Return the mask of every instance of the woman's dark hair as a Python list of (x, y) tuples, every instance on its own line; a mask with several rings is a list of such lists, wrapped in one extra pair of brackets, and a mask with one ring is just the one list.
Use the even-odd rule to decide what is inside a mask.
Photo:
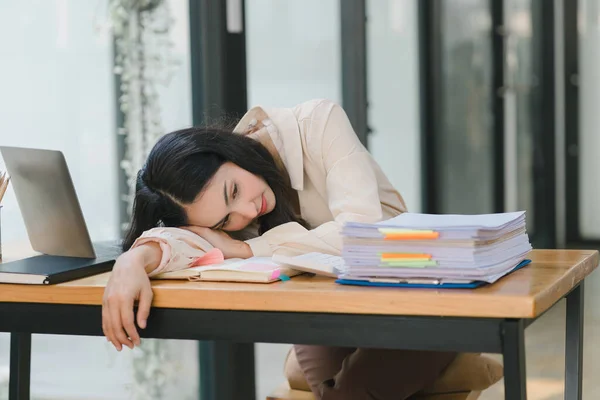
[(159, 139), (150, 152), (145, 165), (138, 173), (136, 192), (134, 200), (132, 220), (123, 242), (123, 251), (128, 250), (143, 232), (160, 225), (172, 227), (187, 225), (187, 217), (182, 205), (192, 204), (224, 162), (231, 162), (253, 174), (263, 178), (274, 192), (276, 199), (276, 205), (273, 211), (259, 218), (259, 233), (261, 234), (274, 227), (289, 222), (296, 221), (306, 226), (305, 222), (295, 214), (290, 200), (294, 194), (285, 173), (278, 168), (273, 157), (261, 143), (246, 136), (218, 129), (206, 128), (189, 128), (167, 134)]

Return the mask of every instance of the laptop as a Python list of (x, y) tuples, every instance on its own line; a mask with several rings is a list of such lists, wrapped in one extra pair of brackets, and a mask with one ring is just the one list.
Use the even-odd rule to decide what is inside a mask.
[(61, 151), (29, 148), (0, 146), (0, 153), (6, 165), (32, 248), (42, 254), (21, 260), (0, 264), (0, 282), (8, 283), (51, 284), (76, 279), (110, 270), (121, 251), (118, 241), (101, 243), (92, 242), (71, 177), (64, 155)]

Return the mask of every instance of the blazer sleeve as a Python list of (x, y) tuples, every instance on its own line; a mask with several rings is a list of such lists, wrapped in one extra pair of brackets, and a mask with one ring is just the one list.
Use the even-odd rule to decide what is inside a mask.
[(223, 253), (218, 249), (214, 248), (210, 243), (198, 235), (184, 229), (169, 227), (152, 228), (145, 232), (136, 240), (132, 246), (134, 248), (148, 242), (154, 242), (158, 243), (161, 249), (162, 253), (161, 261), (156, 269), (149, 273), (150, 277), (166, 272), (175, 271), (187, 268), (191, 266), (197, 266), (215, 263), (219, 263), (224, 261)]

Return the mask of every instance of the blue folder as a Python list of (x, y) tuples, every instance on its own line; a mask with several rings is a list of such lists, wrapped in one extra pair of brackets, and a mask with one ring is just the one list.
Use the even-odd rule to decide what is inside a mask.
[[(364, 280), (339, 279), (334, 282), (344, 285), (366, 286), (387, 287), (414, 288), (453, 289), (471, 289), (490, 284), (488, 282), (482, 281), (475, 281), (467, 283), (444, 283), (438, 284), (430, 283), (432, 284), (418, 283), (403, 283), (381, 282), (371, 282)], [(522, 268), (531, 263), (531, 260), (527, 259), (521, 262), (513, 269), (507, 275), (517, 270)]]

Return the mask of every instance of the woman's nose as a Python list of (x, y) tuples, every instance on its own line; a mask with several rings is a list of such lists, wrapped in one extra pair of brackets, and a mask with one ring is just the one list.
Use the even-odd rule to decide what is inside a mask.
[(256, 205), (252, 202), (247, 202), (239, 205), (237, 212), (244, 217), (250, 220), (254, 219), (258, 216), (258, 212), (260, 212), (256, 209)]

